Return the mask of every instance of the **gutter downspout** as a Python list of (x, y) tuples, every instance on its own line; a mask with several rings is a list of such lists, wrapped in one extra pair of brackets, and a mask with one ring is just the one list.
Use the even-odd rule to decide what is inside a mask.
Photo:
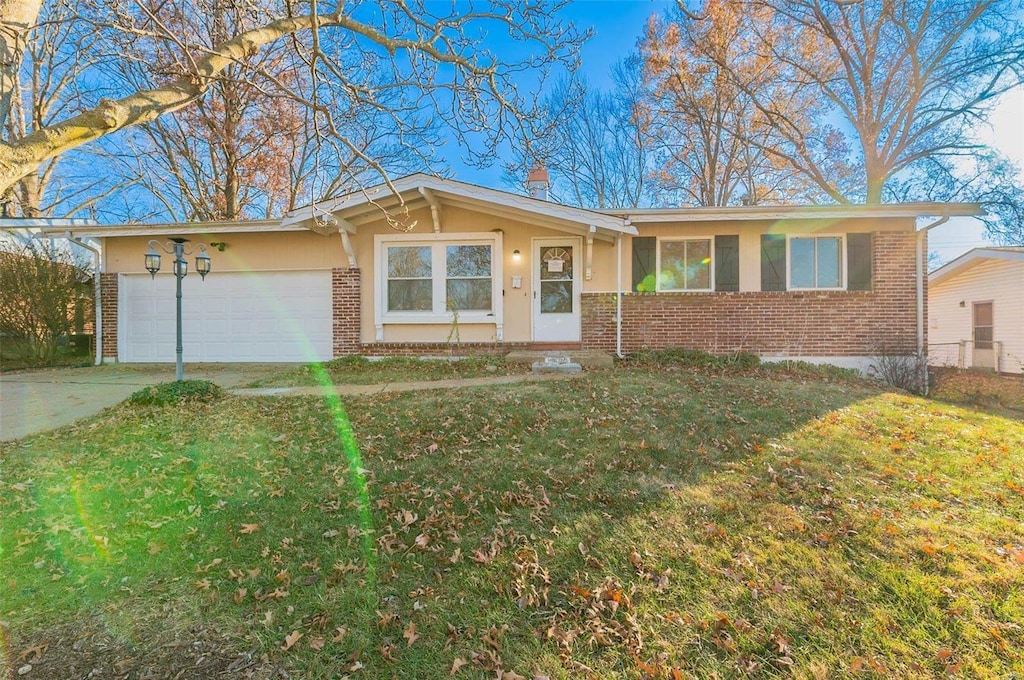
[(92, 252), (95, 256), (96, 266), (94, 277), (94, 302), (95, 356), (94, 365), (102, 365), (102, 315), (101, 292), (102, 254), (100, 249), (73, 236), (72, 231), (66, 231), (64, 235), (69, 241)]
[(616, 289), (616, 356), (623, 359), (622, 346), (622, 235), (616, 236), (616, 246), (617, 278)]
[(950, 219), (948, 210), (944, 209), (942, 217), (921, 229), (916, 231), (916, 246), (915, 250), (916, 258), (916, 298), (917, 330), (917, 355), (920, 375), (917, 377), (923, 393), (926, 397), (928, 392), (927, 365), (924, 360), (926, 349), (924, 343), (925, 328), (924, 323), (924, 268), (923, 264), (924, 252), (924, 242), (928, 231), (945, 223)]

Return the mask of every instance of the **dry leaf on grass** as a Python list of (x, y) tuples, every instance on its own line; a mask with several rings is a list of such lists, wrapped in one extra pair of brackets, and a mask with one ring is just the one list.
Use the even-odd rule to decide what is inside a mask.
[(283, 651), (287, 651), (293, 647), (297, 641), (303, 637), (303, 633), (297, 630), (285, 636), (284, 644), (282, 648)]

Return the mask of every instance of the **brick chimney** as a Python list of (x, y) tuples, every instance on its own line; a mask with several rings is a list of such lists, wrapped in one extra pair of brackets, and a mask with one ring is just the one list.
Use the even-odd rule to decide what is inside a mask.
[(548, 200), (549, 179), (549, 175), (545, 166), (537, 164), (528, 172), (526, 184), (528, 192), (531, 198), (542, 200)]

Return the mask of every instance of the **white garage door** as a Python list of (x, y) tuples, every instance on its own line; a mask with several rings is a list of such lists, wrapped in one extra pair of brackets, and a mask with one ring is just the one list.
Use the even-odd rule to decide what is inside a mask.
[[(183, 282), (183, 357), (185, 362), (291, 362), (327, 360), (332, 357), (332, 312), (331, 275), (329, 271), (290, 272), (212, 273), (204, 281), (191, 270)], [(175, 362), (175, 278), (170, 272), (161, 272), (153, 279), (148, 275), (122, 275), (119, 290), (119, 360), (125, 362)]]

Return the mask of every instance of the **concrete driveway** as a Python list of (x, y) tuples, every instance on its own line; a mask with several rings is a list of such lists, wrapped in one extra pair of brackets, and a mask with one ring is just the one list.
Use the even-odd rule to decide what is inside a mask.
[[(79, 368), (54, 368), (0, 375), (0, 441), (14, 440), (28, 435), (66, 425), (120, 402), (144, 386), (174, 380), (175, 368), (173, 364), (121, 364)], [(296, 364), (185, 364), (185, 378), (209, 380), (225, 388), (231, 388), (296, 366)]]

